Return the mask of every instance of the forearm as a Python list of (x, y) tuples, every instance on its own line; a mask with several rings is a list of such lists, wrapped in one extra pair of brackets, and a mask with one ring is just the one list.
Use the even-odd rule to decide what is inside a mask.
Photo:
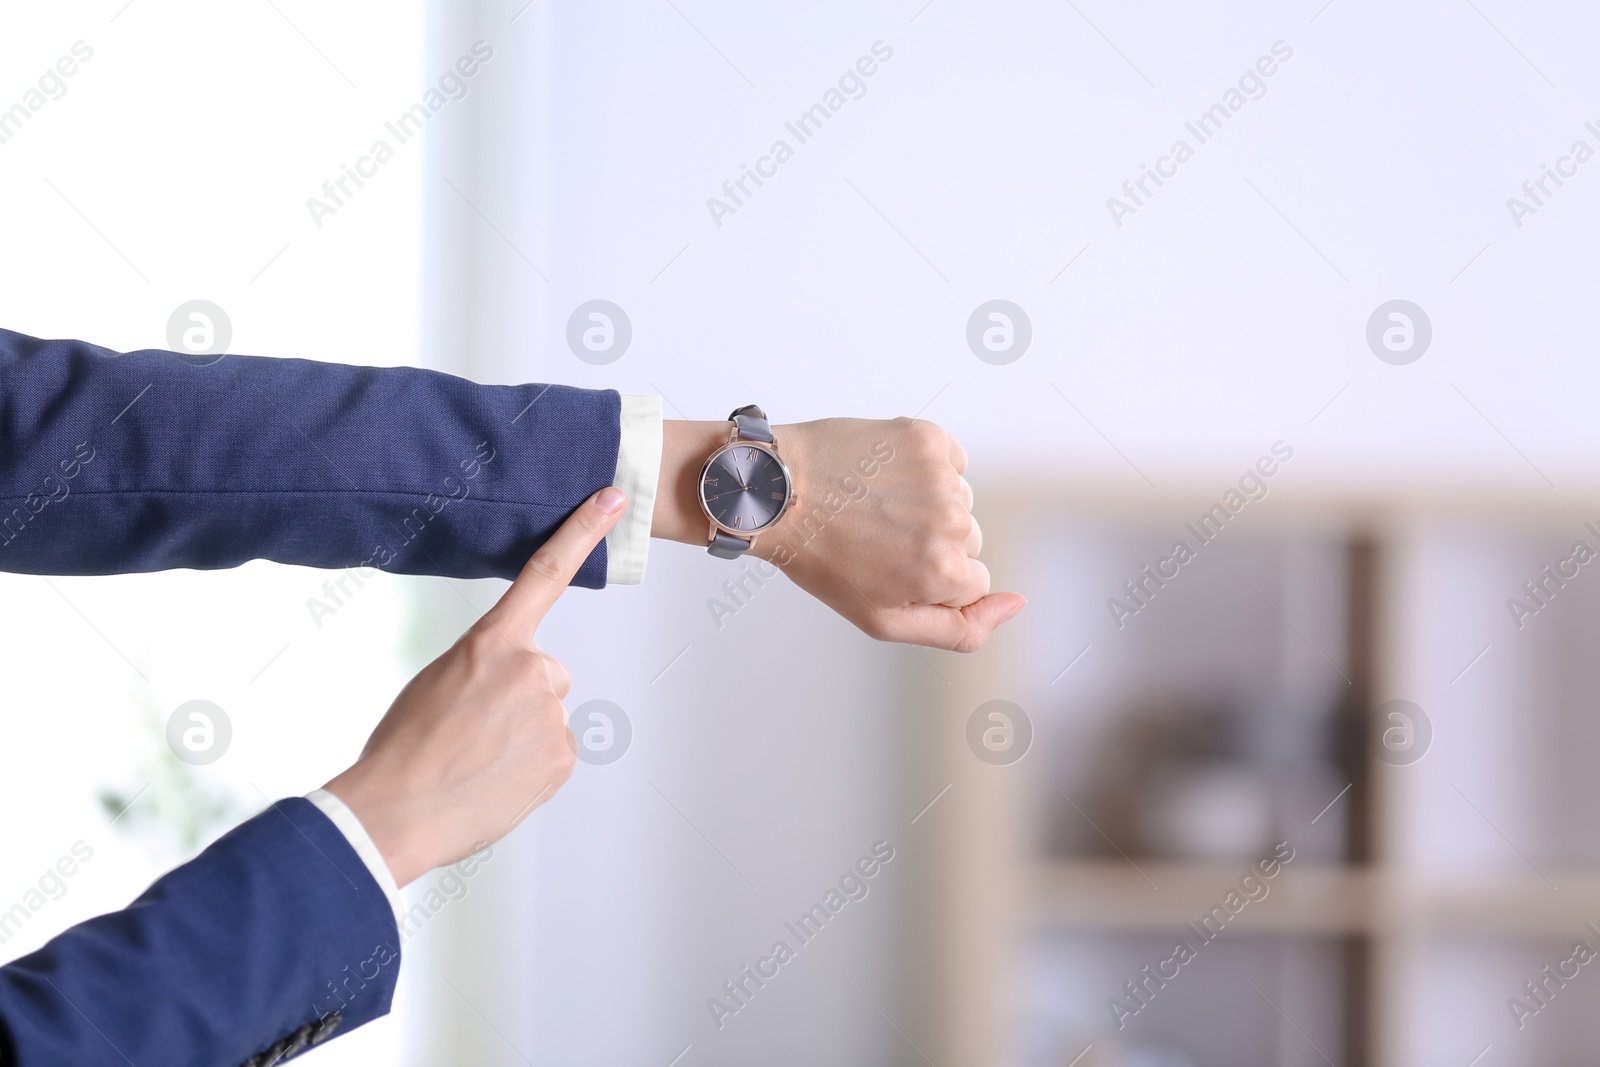
[(298, 1048), (347, 1031), (388, 1012), (400, 965), (399, 931), (388, 900), (339, 831), (307, 801), (284, 800), (230, 832), (193, 860), (159, 879), (129, 908), (89, 920), (59, 935), (36, 952), (0, 968), (0, 1046), (16, 1064), (177, 1063), (237, 1064), (270, 1048)]
[[(488, 386), (414, 367), (373, 368), (234, 355), (203, 367), (161, 350), (118, 354), (78, 341), (40, 341), (0, 329), (0, 570), (34, 573), (93, 574), (233, 566), (255, 557), (322, 568), (372, 567), (398, 573), (510, 577), (585, 496), (612, 482), (617, 462), (619, 398), (615, 392), (540, 385)], [(607, 577), (604, 545), (579, 573), (577, 585), (599, 586)]]

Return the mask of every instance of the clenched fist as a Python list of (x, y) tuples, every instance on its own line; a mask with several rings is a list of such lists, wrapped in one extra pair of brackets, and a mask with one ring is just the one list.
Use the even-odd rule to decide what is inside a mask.
[(627, 503), (620, 490), (608, 487), (586, 501), (535, 553), (503, 597), (449, 649), (407, 684), (376, 728), (357, 762), (325, 786), (354, 812), (382, 854), (398, 885), (403, 886), (430, 870), (453, 862), (502, 838), (571, 776), (578, 752), (563, 703), (572, 683), (563, 664), (540, 650), (535, 639), (537, 627), (593, 549), (619, 519)]
[(888, 420), (832, 419), (775, 428), (774, 433), (796, 477), (799, 499), (757, 543), (754, 552), (778, 564), (791, 579), (874, 638), (969, 652), (981, 647), (995, 629), (1020, 611), (1026, 600), (1017, 593), (990, 593), (990, 575), (978, 557), (982, 533), (971, 513), (973, 495), (964, 477), (967, 455), (956, 440), (930, 421), (903, 419)]
[[(773, 427), (773, 435), (794, 479), (795, 501), (777, 522), (757, 536), (751, 553), (777, 564), (793, 581), (874, 638), (968, 652), (981, 647), (997, 627), (1017, 614), (1027, 601), (1017, 593), (991, 593), (989, 571), (978, 558), (983, 536), (971, 513), (973, 495), (964, 477), (967, 455), (956, 440), (930, 421), (909, 419), (875, 420), (837, 418)], [(666, 422), (661, 484), (652, 533), (691, 544), (706, 544), (708, 523), (695, 498), (698, 469), (713, 443), (727, 438), (727, 423)]]

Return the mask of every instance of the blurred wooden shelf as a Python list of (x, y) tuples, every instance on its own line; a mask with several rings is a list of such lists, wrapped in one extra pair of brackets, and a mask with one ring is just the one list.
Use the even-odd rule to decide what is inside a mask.
[[(1465, 760), (1478, 751), (1483, 775), (1506, 797), (1533, 795), (1562, 816), (1564, 833), (1581, 835), (1600, 815), (1600, 797), (1574, 785), (1576, 755), (1526, 743), (1502, 760), (1491, 745), (1563, 703), (1583, 723), (1600, 671), (1589, 671), (1592, 632), (1546, 646), (1538, 659), (1514, 667), (1499, 651), (1474, 674), (1475, 702), (1443, 695), (1483, 641), (1461, 611), (1462, 565), (1481, 568), (1482, 603), (1497, 604), (1560, 545), (1593, 538), (1585, 505), (1595, 494), (1492, 474), (1472, 481), (1396, 474), (1381, 483), (1339, 484), (1308, 465), (1278, 479), (1248, 514), (1254, 544), (1211, 551), (1206, 567), (1228, 565), (1226, 554), (1282, 545), (1263, 559), (1302, 600), (1300, 609), (1271, 602), (1227, 610), (1282, 617), (1240, 632), (1278, 634), (1283, 643), (1217, 667), (1205, 661), (1158, 673), (1168, 692), (1280, 684), (1297, 660), (1317, 656), (1342, 675), (1341, 736), (1361, 741), (1339, 749), (1338, 775), (1351, 783), (1338, 844), (1291, 863), (1223, 929), (1227, 938), (1279, 933), (1319, 940), (1317, 1002), (1324, 1031), (1340, 1035), (1336, 1062), (1353, 1067), (1401, 1067), (1436, 1046), (1445, 1004), (1496, 1004), (1502, 987), (1482, 984), (1470, 967), (1488, 957), (1524, 958), (1535, 941), (1562, 948), (1600, 939), (1600, 866), (1459, 866), (1438, 857), (1477, 856), (1453, 847), (1418, 848), (1417, 831), (1453, 817), (1429, 806), (1425, 785), (1389, 774), (1374, 745), (1383, 701), (1431, 692), (1468, 731), (1454, 735)], [(1127, 949), (1127, 937), (1177, 937), (1208, 914), (1251, 868), (1249, 863), (1046, 858), (1036, 851), (1055, 828), (1045, 753), (1002, 769), (974, 759), (967, 732), (974, 710), (1000, 693), (1053, 711), (1057, 746), (1085, 742), (1059, 722), (1069, 712), (1084, 733), (1108, 730), (1099, 712), (1156, 690), (1140, 674), (1217, 614), (1201, 604), (1184, 617), (1177, 594), (1162, 594), (1166, 628), (1134, 652), (1077, 669), (1075, 703), (1063, 713), (1062, 667), (1106, 625), (1102, 597), (1144, 561), (1126, 543), (1160, 540), (1210, 508), (1229, 484), (1199, 471), (1161, 473), (1157, 492), (1138, 479), (1094, 481), (1048, 465), (976, 488), (990, 571), (998, 576), (1048, 574), (1060, 587), (1038, 600), (1033, 624), (1053, 630), (1002, 632), (984, 655), (939, 667), (944, 686), (923, 691), (942, 717), (909, 803), (917, 811), (942, 789), (954, 789), (929, 846), (926, 909), (920, 920), (928, 953), (913, 976), (923, 1023), (916, 1045), (935, 1063), (1016, 1063), (1016, 1045), (1048, 1032), (1024, 1030), (1013, 1014), (1046, 981), (1018, 966), (1039, 934), (1083, 932), (1108, 943), (1077, 961), (1070, 945), (1051, 959), (1076, 978)], [(1585, 605), (1590, 631), (1600, 631), (1600, 594), (1583, 585), (1563, 595), (1563, 612)], [(1100, 1032), (1087, 1008), (1064, 1052), (1068, 1060)], [(1310, 617), (1328, 637), (1320, 645), (1305, 633)], [(1425, 978), (1453, 970), (1449, 991)], [(1538, 762), (1564, 772), (1542, 782)], [(1584, 1062), (1577, 1043), (1561, 1060)], [(1050, 640), (1050, 663), (1035, 662)], [(1584, 732), (1571, 747), (1596, 743)], [(1527, 1062), (1556, 1062), (1529, 1051)]]
[[(1034, 876), (1032, 922), (1049, 926), (1084, 926), (1156, 933), (1181, 932), (1185, 923), (1197, 923), (1236, 886), (1249, 867), (1246, 863), (1206, 864), (1139, 861), (1137, 870), (1126, 861), (1059, 862), (1039, 865)], [(1371, 874), (1335, 866), (1297, 868), (1292, 865), (1264, 883), (1269, 892), (1260, 901), (1247, 904), (1229, 926), (1242, 930), (1330, 933), (1364, 930), (1370, 925), (1374, 888)]]
[[(1600, 872), (1548, 871), (1549, 882), (1540, 873), (1488, 875), (1477, 871), (1465, 878), (1471, 888), (1429, 883), (1398, 871), (1335, 865), (1288, 867), (1268, 882), (1266, 897), (1247, 904), (1228, 925), (1229, 930), (1325, 935), (1411, 933), (1462, 933), (1564, 940), (1590, 937), (1583, 924), (1600, 918)], [(1038, 865), (1033, 875), (1028, 921), (1037, 928), (1079, 927), (1130, 932), (1181, 933), (1185, 923), (1198, 924), (1248, 872), (1248, 864), (1138, 861), (1138, 867), (1119, 861), (1065, 861)]]

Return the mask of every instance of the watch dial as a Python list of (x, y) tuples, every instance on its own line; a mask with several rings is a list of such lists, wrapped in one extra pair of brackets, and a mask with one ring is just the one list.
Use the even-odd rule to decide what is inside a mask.
[(701, 492), (709, 513), (721, 525), (739, 532), (755, 532), (771, 524), (778, 516), (788, 495), (787, 478), (777, 458), (764, 449), (742, 445), (735, 445), (717, 454), (710, 463), (703, 478)]

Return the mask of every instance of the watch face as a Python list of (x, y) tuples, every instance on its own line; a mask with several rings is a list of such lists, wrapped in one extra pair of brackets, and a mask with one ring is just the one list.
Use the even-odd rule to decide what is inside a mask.
[(734, 532), (753, 533), (771, 525), (783, 510), (789, 497), (789, 481), (786, 471), (776, 455), (762, 448), (736, 442), (713, 455), (702, 476), (700, 491), (707, 513), (718, 524)]

